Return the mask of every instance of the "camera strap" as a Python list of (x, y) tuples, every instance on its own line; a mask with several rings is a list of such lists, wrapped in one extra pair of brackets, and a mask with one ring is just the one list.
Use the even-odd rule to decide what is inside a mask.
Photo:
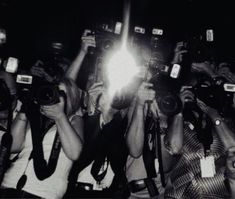
[(44, 137), (41, 132), (42, 123), (42, 119), (38, 108), (32, 108), (29, 115), (29, 112), (27, 115), (31, 126), (32, 136), (33, 149), (31, 154), (31, 158), (33, 158), (33, 162), (35, 173), (37, 177), (39, 180), (43, 180), (51, 176), (54, 172), (56, 168), (57, 163), (61, 148), (61, 143), (59, 137), (58, 132), (56, 131), (54, 140), (49, 159), (48, 164), (44, 157), (42, 142)]
[[(211, 129), (212, 129), (212, 124), (208, 116), (205, 117), (204, 113), (201, 111), (199, 107), (195, 106), (194, 106), (190, 109), (184, 110), (184, 116), (185, 120), (191, 123), (195, 128), (195, 130), (194, 130), (197, 134), (197, 138), (199, 142), (203, 145), (204, 152), (205, 156), (209, 150), (210, 152), (210, 147), (213, 142), (213, 137)], [(203, 118), (204, 116), (204, 121), (203, 122)], [(197, 113), (197, 117), (196, 115)]]
[(155, 122), (155, 129), (157, 136), (157, 145), (158, 157), (159, 165), (159, 169), (162, 185), (164, 187), (166, 186), (164, 173), (163, 166), (162, 154), (161, 141), (161, 131), (159, 121), (159, 117)]
[(213, 142), (212, 127), (212, 123), (208, 117), (206, 115), (205, 121), (200, 121), (202, 122), (206, 122), (205, 126), (202, 125), (200, 130), (199, 128), (197, 134), (198, 136), (198, 140), (199, 138), (200, 143), (202, 143), (204, 149), (204, 153), (206, 157), (209, 151), (210, 151), (210, 147)]
[(155, 123), (153, 119), (151, 117), (147, 116), (146, 118), (145, 125), (144, 146), (143, 151), (143, 157), (145, 168), (147, 173), (147, 177), (150, 178), (156, 177), (157, 175), (155, 167), (155, 160), (156, 156), (155, 151), (156, 146), (155, 133)]

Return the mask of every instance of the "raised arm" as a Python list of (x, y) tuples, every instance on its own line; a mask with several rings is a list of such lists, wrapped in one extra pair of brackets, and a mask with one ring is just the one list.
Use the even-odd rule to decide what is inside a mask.
[(11, 132), (13, 140), (11, 149), (11, 153), (19, 153), (22, 149), (24, 145), (24, 143), (27, 127), (28, 129), (28, 120), (24, 112), (18, 112), (12, 123)]
[(172, 155), (179, 154), (180, 154), (181, 150), (183, 146), (183, 116), (182, 111), (174, 116), (173, 117), (171, 122), (169, 125), (168, 131), (166, 136), (165, 139), (166, 148), (168, 148), (168, 149)]
[(218, 111), (208, 106), (203, 102), (199, 100), (197, 100), (197, 103), (201, 110), (209, 116), (214, 125), (215, 131), (218, 135), (226, 150), (235, 145), (235, 134), (228, 126), (225, 122), (223, 117), (218, 113)]
[(152, 89), (148, 89), (152, 86), (152, 84), (144, 82), (143, 82), (138, 91), (137, 96), (134, 107), (134, 110), (131, 118), (129, 118), (129, 127), (127, 133), (126, 140), (130, 155), (136, 158), (140, 157), (142, 153), (143, 149), (144, 141), (144, 130), (145, 124), (144, 126), (145, 120), (144, 109), (147, 101), (148, 102), (152, 102), (155, 97), (155, 93)]
[(68, 158), (74, 161), (78, 159), (82, 149), (83, 143), (83, 119), (78, 116), (73, 117), (72, 121), (70, 123), (68, 116), (65, 114), (64, 109), (64, 101), (63, 97), (60, 97), (60, 102), (56, 104), (49, 106), (41, 106), (41, 113), (43, 114), (49, 118), (54, 120), (56, 124), (59, 136), (61, 141), (62, 147), (65, 153)]
[(92, 31), (88, 30), (85, 30), (82, 36), (81, 41), (81, 47), (79, 52), (74, 60), (71, 65), (66, 72), (66, 75), (64, 75), (68, 78), (72, 78), (70, 79), (76, 80), (77, 77), (81, 67), (84, 59), (88, 51), (89, 46), (90, 47), (94, 47), (96, 46), (95, 41), (95, 37), (92, 35), (88, 36), (88, 34)]
[[(165, 147), (169, 147), (169, 151), (173, 154), (178, 154), (180, 153), (183, 146), (183, 136), (184, 132), (183, 125), (184, 120), (182, 111), (178, 113), (179, 114), (174, 115), (169, 126), (167, 135), (165, 139), (165, 143), (167, 143), (167, 146)], [(183, 86), (181, 89), (180, 96), (182, 104), (182, 110), (184, 109), (186, 103), (191, 101), (192, 103), (194, 100), (194, 94), (189, 90), (185, 87)]]

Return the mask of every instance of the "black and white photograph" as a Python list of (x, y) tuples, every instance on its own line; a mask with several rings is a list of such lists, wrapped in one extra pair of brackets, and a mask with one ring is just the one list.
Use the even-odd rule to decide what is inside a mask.
[(66, 0), (0, 0), (0, 199), (94, 199), (235, 199), (235, 3), (230, 0), (218, 1), (206, 0)]

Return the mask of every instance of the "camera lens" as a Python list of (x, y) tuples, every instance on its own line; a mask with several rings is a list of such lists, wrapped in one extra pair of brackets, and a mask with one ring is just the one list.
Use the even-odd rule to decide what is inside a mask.
[(113, 48), (114, 45), (112, 41), (110, 40), (105, 40), (102, 45), (103, 50), (107, 50), (111, 48)]
[(171, 116), (176, 114), (179, 113), (182, 107), (182, 104), (179, 98), (175, 95), (171, 94), (167, 94), (167, 95), (161, 97), (158, 103), (159, 107), (159, 108), (163, 114), (168, 115), (166, 116)]
[(59, 92), (57, 88), (53, 85), (43, 85), (39, 87), (38, 88), (36, 91), (35, 96), (35, 100), (36, 100), (38, 104), (43, 105), (51, 105), (59, 102)]

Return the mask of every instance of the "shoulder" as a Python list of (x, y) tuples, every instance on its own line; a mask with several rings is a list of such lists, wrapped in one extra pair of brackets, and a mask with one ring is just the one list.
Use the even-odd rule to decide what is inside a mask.
[(72, 116), (69, 118), (69, 119), (72, 124), (81, 123), (82, 122), (83, 124), (83, 117), (80, 115), (76, 114)]

